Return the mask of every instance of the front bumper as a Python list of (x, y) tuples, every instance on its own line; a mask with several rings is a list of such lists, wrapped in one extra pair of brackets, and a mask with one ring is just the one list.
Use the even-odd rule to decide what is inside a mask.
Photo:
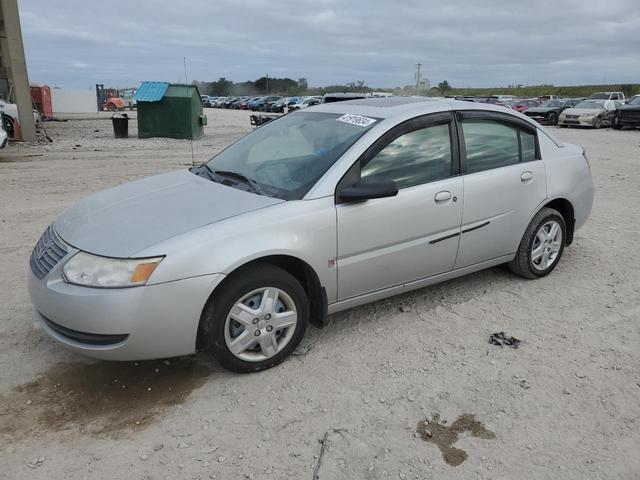
[(594, 121), (593, 116), (587, 119), (577, 118), (560, 118), (557, 125), (566, 126), (571, 126), (594, 127)]
[(549, 116), (541, 115), (529, 115), (525, 114), (525, 115), (541, 124), (546, 125), (549, 121)]
[(60, 261), (43, 280), (37, 278), (29, 267), (28, 276), (28, 287), (36, 312), (36, 317), (45, 332), (71, 350), (97, 359), (127, 361), (172, 357), (195, 353), (197, 332), (201, 313), (211, 293), (225, 276), (220, 273), (159, 284), (138, 287), (113, 289), (91, 288), (68, 284), (62, 279), (61, 270), (64, 261)]

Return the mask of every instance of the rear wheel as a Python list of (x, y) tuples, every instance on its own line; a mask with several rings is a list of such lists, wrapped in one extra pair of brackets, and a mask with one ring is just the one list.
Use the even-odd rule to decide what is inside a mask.
[(557, 125), (558, 123), (558, 115), (555, 113), (551, 113), (549, 116), (548, 120), (548, 124), (551, 125)]
[(557, 265), (563, 253), (566, 235), (566, 226), (564, 218), (558, 211), (548, 208), (543, 208), (536, 215), (528, 226), (522, 239), (515, 257), (508, 265), (513, 272), (525, 278), (534, 279), (548, 275)]
[(224, 368), (235, 372), (246, 373), (267, 369), (283, 361), (296, 347), (304, 336), (308, 324), (309, 314), (309, 303), (303, 287), (291, 274), (273, 265), (260, 265), (236, 271), (212, 298), (205, 309), (201, 332), (206, 347)]

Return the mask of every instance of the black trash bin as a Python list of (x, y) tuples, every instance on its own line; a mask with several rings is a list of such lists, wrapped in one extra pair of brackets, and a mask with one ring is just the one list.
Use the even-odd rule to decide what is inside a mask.
[(115, 138), (128, 138), (128, 123), (129, 117), (125, 112), (124, 114), (115, 114), (111, 117), (113, 125), (114, 134)]

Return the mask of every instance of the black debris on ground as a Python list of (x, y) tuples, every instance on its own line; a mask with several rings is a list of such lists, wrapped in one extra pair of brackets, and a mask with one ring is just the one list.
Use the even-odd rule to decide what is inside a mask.
[(508, 346), (512, 348), (518, 348), (519, 344), (520, 344), (520, 340), (514, 337), (508, 336), (503, 332), (499, 332), (491, 334), (489, 342), (494, 345), (501, 346)]

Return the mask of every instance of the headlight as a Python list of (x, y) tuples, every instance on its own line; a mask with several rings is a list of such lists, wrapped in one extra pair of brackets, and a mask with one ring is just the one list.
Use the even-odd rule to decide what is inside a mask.
[(136, 259), (119, 259), (96, 256), (85, 252), (79, 252), (66, 262), (62, 270), (65, 281), (72, 284), (93, 287), (111, 288), (141, 286), (145, 284), (163, 257)]

